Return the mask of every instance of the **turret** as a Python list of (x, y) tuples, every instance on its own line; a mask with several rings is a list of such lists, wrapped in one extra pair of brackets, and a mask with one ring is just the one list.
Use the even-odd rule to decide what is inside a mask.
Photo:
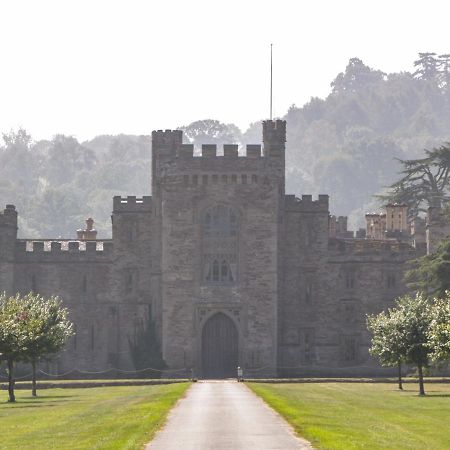
[(17, 212), (14, 205), (6, 205), (6, 208), (0, 214), (0, 259), (3, 261), (12, 261), (14, 257), (15, 242), (17, 237)]
[(391, 204), (386, 205), (386, 231), (397, 231), (406, 232), (408, 228), (408, 205), (401, 203), (393, 203), (395, 204), (389, 203)]
[(158, 158), (164, 159), (168, 158), (168, 159), (172, 158), (176, 156), (182, 144), (182, 134), (183, 134), (181, 130), (159, 130), (152, 132), (152, 149), (153, 159)]
[(159, 180), (163, 171), (162, 166), (165, 162), (174, 160), (180, 152), (182, 146), (183, 132), (180, 130), (159, 130), (152, 132), (152, 187), (153, 195), (157, 194)]
[(264, 152), (264, 156), (275, 157), (284, 157), (285, 150), (286, 134), (286, 121), (280, 120), (268, 120), (263, 122), (263, 136)]
[(94, 227), (94, 221), (92, 218), (88, 218), (85, 222), (86, 222), (86, 227), (83, 231), (83, 229), (78, 229), (77, 232), (77, 239), (82, 240), (96, 240), (97, 236), (97, 231)]
[(0, 290), (1, 292), (5, 291), (11, 294), (13, 289), (14, 269), (15, 250), (17, 235), (17, 212), (14, 205), (6, 205), (6, 208), (0, 214)]

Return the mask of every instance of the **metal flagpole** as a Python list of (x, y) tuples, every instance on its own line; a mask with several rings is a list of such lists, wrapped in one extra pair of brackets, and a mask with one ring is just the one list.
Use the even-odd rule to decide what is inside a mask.
[(272, 50), (273, 44), (270, 44), (270, 120), (272, 120), (272, 103), (273, 85), (273, 73), (272, 54)]

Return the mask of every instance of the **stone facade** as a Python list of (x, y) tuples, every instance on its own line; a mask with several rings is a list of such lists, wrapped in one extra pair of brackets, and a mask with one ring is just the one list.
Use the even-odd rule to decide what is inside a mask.
[(152, 135), (152, 197), (113, 197), (112, 240), (96, 240), (92, 221), (88, 221), (86, 230), (78, 230), (78, 240), (17, 240), (17, 211), (9, 204), (0, 216), (0, 288), (10, 293), (35, 291), (45, 295), (58, 294), (70, 310), (77, 331), (53, 368), (61, 373), (72, 369), (99, 372), (109, 369), (134, 370), (128, 341), (152, 315), (169, 375), (179, 369), (194, 370), (198, 376), (229, 376), (239, 364), (248, 376), (347, 374), (373, 374), (382, 370), (368, 355), (369, 338), (365, 323), (365, 316), (391, 306), (394, 298), (406, 291), (402, 278), (405, 262), (417, 255), (416, 249), (405, 240), (381, 238), (357, 239), (346, 228), (346, 218), (330, 218), (328, 195), (321, 195), (315, 201), (308, 194), (300, 198), (285, 194), (285, 121), (263, 122), (263, 145), (247, 145), (247, 156), (238, 156), (237, 145), (225, 145), (220, 157), (215, 145), (202, 145), (202, 156), (194, 156), (193, 145), (182, 144), (182, 131), (155, 131)]

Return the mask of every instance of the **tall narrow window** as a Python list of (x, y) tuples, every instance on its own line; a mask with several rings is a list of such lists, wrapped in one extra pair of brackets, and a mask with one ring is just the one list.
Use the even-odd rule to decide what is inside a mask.
[(73, 329), (74, 334), (73, 337), (73, 350), (76, 351), (77, 349), (77, 326), (78, 325), (74, 324)]
[(310, 303), (312, 299), (312, 293), (313, 289), (312, 286), (312, 282), (309, 280), (307, 280), (305, 286), (305, 291), (304, 295), (305, 303)]
[(214, 260), (213, 263), (213, 270), (212, 281), (216, 282), (219, 281), (219, 276), (220, 278), (219, 271), (219, 264), (217, 260)]
[(31, 276), (31, 283), (30, 281), (31, 287), (31, 291), (35, 293), (37, 293), (37, 281), (36, 276), (37, 275), (33, 274)]
[(202, 253), (203, 267), (203, 281), (210, 283), (217, 283), (228, 284), (236, 282), (237, 260), (237, 243), (239, 223), (237, 212), (228, 206), (220, 205), (209, 209), (204, 213), (202, 223), (203, 255)]
[(353, 289), (355, 286), (355, 274), (353, 270), (347, 270), (345, 273), (345, 287), (348, 289)]
[(341, 337), (341, 346), (342, 356), (343, 362), (350, 363), (356, 363), (358, 359), (358, 340), (357, 336), (353, 335), (345, 335)]
[(394, 288), (396, 285), (396, 278), (395, 274), (391, 273), (390, 272), (387, 276), (387, 287), (390, 288)]
[(91, 326), (90, 346), (91, 351), (93, 351), (95, 347), (95, 328), (93, 324)]
[(136, 269), (133, 268), (129, 268), (124, 270), (124, 285), (125, 291), (126, 293), (130, 293), (135, 291), (137, 286), (137, 282), (138, 274)]

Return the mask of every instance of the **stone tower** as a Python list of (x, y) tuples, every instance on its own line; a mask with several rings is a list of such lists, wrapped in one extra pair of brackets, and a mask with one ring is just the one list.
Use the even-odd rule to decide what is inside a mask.
[(0, 214), (0, 282), (1, 290), (11, 294), (13, 293), (14, 285), (14, 267), (15, 251), (17, 235), (17, 213), (14, 205), (6, 205), (6, 208)]
[(286, 130), (284, 120), (263, 122), (263, 148), (259, 145), (247, 145), (246, 156), (238, 156), (238, 145), (224, 145), (223, 156), (218, 156), (216, 145), (202, 145), (202, 156), (194, 157), (192, 144), (182, 144), (182, 131), (157, 131), (153, 133), (153, 199), (155, 252), (160, 270), (160, 278), (156, 283), (159, 291), (155, 298), (161, 330), (163, 357), (170, 368), (193, 367), (200, 376), (234, 376), (237, 364), (250, 368), (265, 367), (268, 375), (275, 370), (277, 358), (277, 320), (280, 289), (280, 242), (283, 224), (285, 145)]

